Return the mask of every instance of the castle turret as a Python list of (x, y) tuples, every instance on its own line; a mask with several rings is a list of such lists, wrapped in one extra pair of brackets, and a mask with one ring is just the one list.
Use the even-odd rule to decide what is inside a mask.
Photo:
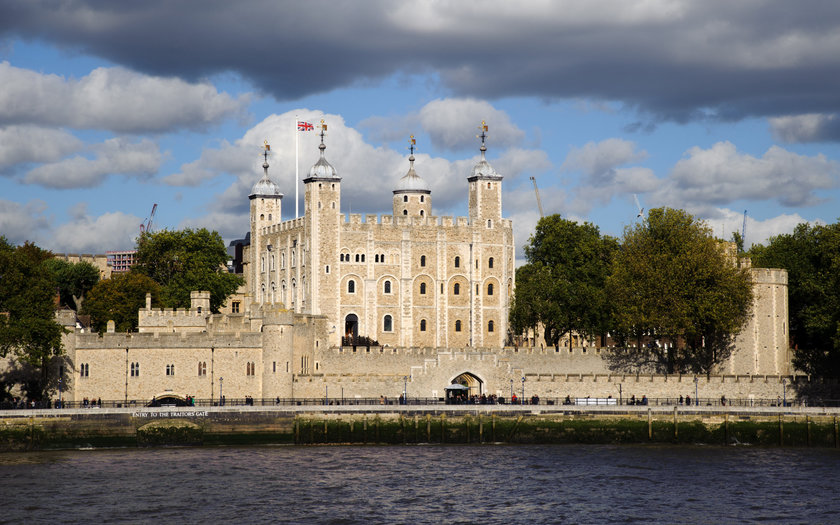
[(263, 176), (253, 187), (249, 196), (250, 204), (250, 217), (251, 233), (250, 237), (251, 271), (251, 288), (255, 293), (254, 302), (263, 303), (267, 301), (266, 286), (266, 278), (271, 247), (266, 244), (263, 232), (265, 227), (281, 222), (281, 203), (283, 196), (278, 187), (268, 176), (268, 167), (267, 158), (271, 147), (266, 142), (265, 147), (263, 168), (264, 172)]
[(305, 191), (304, 199), (305, 209), (305, 236), (309, 245), (306, 251), (307, 263), (306, 267), (309, 277), (305, 282), (306, 289), (302, 291), (308, 299), (309, 311), (314, 314), (324, 314), (329, 319), (335, 319), (339, 312), (337, 299), (329, 301), (320, 298), (337, 298), (339, 294), (339, 265), (341, 217), (340, 213), (341, 179), (332, 165), (326, 160), (324, 139), (327, 126), (322, 120), (321, 127), (320, 159), (311, 167), (308, 178), (304, 179)]
[(409, 157), (410, 166), (407, 174), (400, 179), (395, 190), (393, 192), (393, 214), (395, 218), (400, 216), (415, 217), (422, 217), (431, 215), (431, 192), (427, 183), (421, 178), (417, 174), (414, 168), (414, 164), (415, 158), (413, 154), (415, 146), (415, 140), (412, 135), (410, 142), (411, 155)]
[(485, 158), (486, 147), (485, 142), (487, 135), (488, 126), (482, 121), (480, 140), (481, 138), (481, 157), (479, 161), (474, 167), (468, 180), (469, 184), (469, 217), (471, 222), (484, 221), (489, 229), (493, 227), (493, 222), (502, 218), (502, 211), (501, 182), (503, 177), (497, 173)]

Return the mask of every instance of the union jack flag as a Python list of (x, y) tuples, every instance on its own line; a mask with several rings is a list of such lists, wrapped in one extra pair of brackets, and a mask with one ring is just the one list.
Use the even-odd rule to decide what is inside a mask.
[(299, 131), (310, 131), (314, 129), (314, 126), (310, 123), (303, 121), (298, 121), (297, 125)]

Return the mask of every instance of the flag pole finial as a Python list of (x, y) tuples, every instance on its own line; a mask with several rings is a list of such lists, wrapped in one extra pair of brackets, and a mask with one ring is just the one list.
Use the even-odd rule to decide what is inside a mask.
[(409, 148), (411, 156), (413, 156), (415, 148), (416, 148), (416, 140), (414, 137), (414, 135), (410, 135), (409, 144)]

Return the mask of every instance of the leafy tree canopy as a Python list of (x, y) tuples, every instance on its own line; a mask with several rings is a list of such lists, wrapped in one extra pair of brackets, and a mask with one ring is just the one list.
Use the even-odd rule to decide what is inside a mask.
[(793, 233), (772, 237), (767, 246), (754, 245), (751, 252), (754, 266), (783, 268), (788, 271), (789, 312), (791, 342), (794, 349), (794, 367), (808, 374), (826, 377), (840, 377), (840, 222), (829, 225), (798, 224)]
[(179, 308), (188, 308), (190, 304), (190, 292), (198, 290), (210, 291), (211, 295), (210, 305), (213, 312), (217, 312), (227, 299), (244, 282), (242, 277), (226, 272), (227, 252), (222, 237), (216, 232), (204, 229), (187, 229), (176, 231), (165, 230), (153, 233), (145, 232), (138, 238), (135, 269), (161, 285), (161, 302), (164, 307)]
[(106, 331), (108, 320), (114, 320), (116, 331), (126, 332), (136, 330), (138, 325), (138, 310), (145, 308), (145, 298), (147, 293), (152, 293), (152, 307), (159, 307), (161, 286), (149, 277), (133, 269), (125, 273), (114, 273), (110, 279), (103, 280), (98, 283), (88, 292), (88, 296), (84, 306), (85, 313), (91, 316), (92, 329), (99, 332)]
[(589, 223), (580, 224), (563, 218), (559, 214), (541, 218), (525, 250), (528, 263), (517, 270), (515, 295), (511, 309), (511, 325), (516, 332), (543, 325), (546, 345), (557, 346), (562, 335), (573, 332), (585, 335), (594, 335), (606, 330), (609, 317), (609, 310), (604, 289), (612, 258), (618, 246), (616, 240), (607, 236), (602, 237), (597, 227)]
[[(614, 261), (608, 284), (608, 289), (615, 313), (615, 334), (619, 340), (636, 341), (636, 348), (608, 355), (612, 368), (672, 373), (677, 372), (711, 373), (715, 365), (724, 361), (731, 353), (734, 337), (747, 322), (752, 299), (752, 289), (749, 271), (738, 267), (725, 253), (724, 245), (715, 239), (707, 225), (682, 210), (661, 208), (650, 210), (645, 221), (626, 228), (622, 240), (622, 247)], [(666, 348), (655, 341), (675, 346)], [(645, 345), (647, 339), (654, 344)]]
[(81, 310), (85, 295), (99, 280), (99, 270), (89, 262), (85, 261), (74, 263), (54, 258), (46, 261), (45, 263), (51, 272), (59, 290), (61, 305), (69, 307), (79, 312)]
[(4, 237), (0, 237), (0, 357), (12, 355), (21, 362), (32, 366), (38, 372), (36, 380), (28, 388), (29, 396), (35, 399), (42, 399), (49, 384), (49, 365), (52, 359), (62, 354), (61, 327), (55, 320), (55, 283), (45, 261), (52, 259), (52, 254), (28, 242), (18, 247), (12, 246)]

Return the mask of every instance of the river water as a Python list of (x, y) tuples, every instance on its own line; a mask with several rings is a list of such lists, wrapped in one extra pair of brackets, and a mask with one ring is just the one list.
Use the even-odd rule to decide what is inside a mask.
[(581, 523), (835, 523), (839, 521), (840, 452), (832, 449), (763, 449), (746, 447), (557, 445), (553, 446), (331, 446), (223, 447), (90, 450), (0, 454), (0, 523), (324, 523), (328, 524), (429, 523), (440, 524)]

